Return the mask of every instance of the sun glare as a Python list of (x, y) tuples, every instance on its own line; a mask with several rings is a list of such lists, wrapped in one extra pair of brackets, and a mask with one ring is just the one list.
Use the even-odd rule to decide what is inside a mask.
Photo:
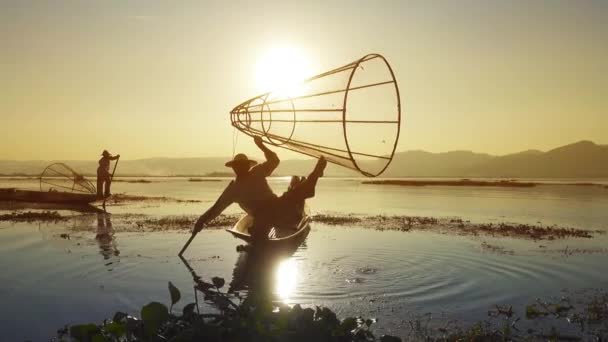
[(297, 283), (297, 262), (292, 258), (285, 260), (280, 263), (276, 272), (276, 290), (279, 297), (283, 300), (287, 300), (292, 295)]
[(263, 55), (258, 60), (256, 68), (256, 85), (259, 92), (272, 92), (280, 96), (288, 96), (292, 97), (302, 93), (303, 89), (302, 81), (311, 76), (311, 69), (307, 60), (302, 52), (292, 47), (284, 47), (280, 48), (274, 48), (269, 50)]

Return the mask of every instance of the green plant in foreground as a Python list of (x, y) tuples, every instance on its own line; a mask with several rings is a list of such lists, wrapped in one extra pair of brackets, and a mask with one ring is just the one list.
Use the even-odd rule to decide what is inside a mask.
[[(334, 312), (327, 308), (302, 308), (299, 304), (292, 307), (286, 305), (274, 306), (269, 298), (252, 294), (237, 305), (229, 294), (221, 291), (225, 279), (214, 277), (211, 283), (196, 279), (195, 289), (203, 293), (205, 302), (210, 304), (219, 312), (201, 314), (197, 303), (191, 303), (185, 306), (180, 316), (172, 314), (172, 308), (181, 298), (180, 291), (169, 281), (171, 304), (169, 308), (162, 303), (152, 302), (144, 306), (141, 310), (139, 318), (118, 311), (112, 319), (101, 324), (88, 324), (74, 325), (58, 331), (59, 341), (102, 342), (145, 341), (285, 341), (293, 342), (304, 341), (377, 341), (369, 329), (374, 320), (350, 317), (340, 321)], [(386, 335), (379, 339), (383, 342), (400, 342), (399, 338)]]

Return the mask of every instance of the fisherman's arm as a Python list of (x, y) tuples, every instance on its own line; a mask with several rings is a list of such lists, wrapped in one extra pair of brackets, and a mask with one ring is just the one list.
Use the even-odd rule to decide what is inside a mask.
[(120, 158), (120, 154), (118, 154), (115, 156), (109, 157), (110, 160), (116, 160)]
[(232, 193), (232, 189), (234, 182), (231, 182), (211, 208), (210, 208), (202, 215), (199, 218), (195, 224), (194, 231), (198, 232), (202, 229), (205, 224), (211, 221), (220, 215), (228, 206), (234, 202)]
[(266, 161), (257, 167), (261, 168), (266, 176), (269, 176), (276, 168), (279, 165), (280, 161), (276, 153), (267, 148), (262, 141), (261, 137), (257, 136), (253, 138), (257, 147), (264, 153)]

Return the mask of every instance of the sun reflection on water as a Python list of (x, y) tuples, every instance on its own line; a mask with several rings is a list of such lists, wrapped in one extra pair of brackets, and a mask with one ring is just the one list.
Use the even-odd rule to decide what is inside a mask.
[(282, 261), (278, 266), (275, 275), (276, 291), (280, 299), (284, 301), (288, 300), (293, 293), (296, 287), (297, 283), (298, 269), (296, 260), (294, 258), (290, 258)]

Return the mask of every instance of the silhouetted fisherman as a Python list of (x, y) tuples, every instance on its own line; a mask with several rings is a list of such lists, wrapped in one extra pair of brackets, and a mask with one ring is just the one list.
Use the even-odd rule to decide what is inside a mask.
[(112, 175), (110, 172), (110, 164), (112, 160), (117, 160), (120, 156), (120, 154), (113, 156), (105, 149), (102, 153), (102, 157), (99, 161), (99, 166), (97, 170), (97, 198), (102, 199), (111, 196), (110, 188), (111, 184), (111, 179)]
[(267, 182), (266, 177), (270, 176), (280, 162), (276, 154), (267, 148), (260, 137), (255, 137), (254, 142), (264, 153), (266, 161), (260, 164), (250, 159), (244, 154), (238, 154), (230, 161), (224, 165), (232, 168), (236, 176), (235, 180), (231, 181), (214, 205), (201, 216), (196, 223), (194, 228), (196, 232), (200, 231), (204, 225), (220, 215), (224, 209), (233, 203), (238, 203), (243, 210), (254, 217), (254, 223), (250, 233), (254, 239), (267, 239), (270, 229), (282, 222), (288, 222), (301, 217), (305, 199), (314, 197), (317, 181), (323, 174), (327, 162), (322, 156), (318, 161), (314, 169), (307, 178), (293, 177), (288, 190), (280, 196), (275, 195)]

